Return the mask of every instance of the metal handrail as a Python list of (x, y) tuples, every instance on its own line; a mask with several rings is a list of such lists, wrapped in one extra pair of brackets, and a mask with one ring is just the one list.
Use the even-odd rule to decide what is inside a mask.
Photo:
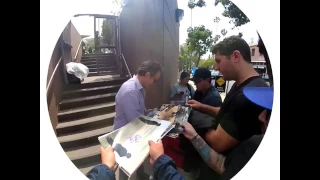
[(51, 85), (52, 81), (53, 78), (60, 63), (62, 59), (62, 56), (61, 56), (58, 62), (55, 67), (55, 68), (51, 76), (47, 86), (46, 93), (48, 93), (48, 91)]
[(130, 76), (131, 79), (132, 77), (132, 75), (128, 67), (125, 59), (123, 54), (121, 54), (121, 56), (125, 64), (127, 70)]
[(79, 44), (75, 55), (73, 59), (73, 61), (75, 61), (77, 57), (78, 53), (82, 43), (83, 39), (82, 38)]

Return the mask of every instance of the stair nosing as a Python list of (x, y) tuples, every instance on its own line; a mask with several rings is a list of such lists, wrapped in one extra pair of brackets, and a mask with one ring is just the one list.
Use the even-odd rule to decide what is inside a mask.
[(101, 121), (107, 119), (116, 117), (115, 116), (115, 112), (110, 113), (101, 115), (100, 115), (89, 117), (79, 119), (72, 121), (70, 121), (59, 123), (58, 124), (56, 128), (56, 129), (60, 129), (74, 126), (86, 124), (94, 122)]
[(116, 96), (116, 93), (106, 93), (108, 94), (103, 94), (91, 96), (80, 97), (76, 98), (72, 98), (66, 99), (60, 102), (60, 105), (64, 104), (77, 102), (82, 101), (97, 99), (101, 99), (109, 97)]
[(80, 89), (72, 90), (68, 90), (62, 93), (65, 94), (76, 93), (80, 92), (84, 92), (97, 90), (113, 88), (117, 87), (121, 87), (121, 85), (111, 85), (107, 86), (95, 87)]
[[(70, 159), (72, 161), (80, 159), (87, 158), (92, 156), (99, 155), (100, 153), (100, 148), (101, 144), (99, 142), (97, 145), (89, 146), (90, 147), (75, 149), (77, 150), (66, 151), (66, 153)], [(80, 156), (74, 155), (76, 154), (80, 154)]]
[(119, 81), (126, 80), (129, 78), (118, 76), (120, 77), (114, 77), (103, 79), (96, 81), (88, 82), (84, 83), (83, 82), (80, 86), (84, 84), (88, 84), (101, 83), (107, 83), (113, 81)]
[[(77, 133), (69, 135), (62, 136), (58, 137), (59, 142), (62, 143), (70, 142), (75, 141), (92, 137), (99, 135), (107, 134), (107, 133), (112, 131), (113, 129), (113, 125), (112, 125), (110, 126), (109, 126), (92, 130), (88, 131), (80, 132), (82, 133)], [(97, 140), (98, 142), (98, 139)]]
[(76, 113), (89, 110), (99, 109), (105, 107), (115, 106), (115, 102), (109, 102), (107, 103), (96, 104), (94, 105), (86, 106), (78, 108), (69, 109), (61, 112), (61, 110), (58, 114), (58, 116), (69, 114)]

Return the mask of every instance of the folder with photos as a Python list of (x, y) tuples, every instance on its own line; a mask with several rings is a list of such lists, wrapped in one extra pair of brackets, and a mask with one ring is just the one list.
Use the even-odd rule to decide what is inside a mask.
[(176, 124), (178, 125), (184, 122), (188, 116), (191, 110), (185, 108), (181, 106), (163, 105), (162, 107), (156, 110), (156, 116), (152, 117), (140, 116), (121, 128), (107, 134), (98, 137), (100, 144), (105, 148), (112, 146), (115, 151), (116, 161), (121, 169), (130, 177), (144, 161), (149, 154), (149, 146), (148, 141), (151, 140), (157, 142), (160, 140), (170, 132), (174, 132), (175, 135), (178, 131), (174, 131)]

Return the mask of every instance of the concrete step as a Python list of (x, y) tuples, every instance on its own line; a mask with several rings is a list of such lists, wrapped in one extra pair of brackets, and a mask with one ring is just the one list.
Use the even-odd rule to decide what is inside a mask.
[(89, 67), (89, 72), (97, 72), (99, 68), (99, 71), (118, 71), (118, 68), (116, 67), (112, 67), (102, 66), (96, 67), (98, 66), (90, 68)]
[(100, 56), (94, 57), (96, 56), (85, 57), (81, 57), (81, 62), (82, 60), (97, 59), (113, 59), (117, 56), (111, 55), (107, 56)]
[(100, 144), (99, 141), (97, 143), (90, 146), (82, 147), (78, 149), (67, 151), (66, 153), (75, 166), (79, 167), (83, 167), (92, 165), (92, 162), (99, 162), (99, 160), (101, 164)]
[(65, 91), (72, 90), (76, 90), (88, 88), (94, 88), (98, 87), (114, 85), (118, 85), (123, 83), (129, 78), (123, 77), (114, 77), (112, 78), (101, 78), (101, 79), (94, 82), (85, 83), (81, 84), (70, 84), (65, 87)]
[(58, 136), (58, 139), (62, 147), (65, 151), (65, 152), (69, 151), (73, 149), (79, 149), (85, 146), (90, 146), (97, 143), (98, 142), (98, 137), (107, 133), (111, 132), (113, 129), (113, 125), (111, 126), (109, 126), (87, 131), (79, 133), (68, 135), (62, 136)]
[(101, 127), (112, 126), (114, 121), (115, 116), (115, 112), (112, 113), (100, 115), (95, 116), (82, 119), (80, 119), (73, 121), (69, 121), (61, 123), (58, 124), (56, 129), (57, 135), (58, 136), (70, 135), (71, 134), (78, 133), (82, 132), (86, 130), (92, 130), (98, 127)]
[(108, 60), (110, 61), (97, 61), (99, 62), (95, 61), (91, 61), (81, 62), (82, 64), (88, 67), (89, 66), (98, 66), (96, 65), (103, 66), (113, 66), (117, 67), (116, 61), (112, 60)]
[(69, 109), (83, 107), (85, 106), (98, 104), (115, 101), (115, 97), (116, 93), (109, 93), (107, 94), (103, 94), (91, 96), (82, 97), (70, 99), (63, 100), (60, 104), (60, 111), (68, 110)]
[(79, 62), (83, 63), (96, 62), (113, 62), (114, 61), (115, 63), (115, 58), (105, 58), (101, 59), (103, 58), (99, 58), (97, 59), (84, 59), (86, 60), (83, 59)]
[(102, 61), (106, 60), (107, 61), (111, 60), (115, 60), (115, 57), (113, 56), (110, 56), (106, 57), (99, 57), (87, 58), (83, 58), (82, 57), (81, 62), (96, 61)]
[(96, 58), (90, 59), (81, 59), (81, 63), (94, 62), (104, 62), (115, 61), (115, 59), (113, 58), (110, 57), (106, 58), (102, 58), (94, 59)]
[[(107, 65), (103, 64), (98, 67), (106, 68), (110, 68), (117, 69), (117, 66), (115, 65), (111, 66), (113, 65)], [(97, 68), (97, 64), (89, 64), (91, 65), (87, 65), (87, 66), (89, 69), (92, 68)]]
[(97, 72), (89, 72), (88, 77), (96, 76), (109, 75), (119, 75), (119, 72), (117, 71), (101, 71)]
[(88, 54), (82, 55), (81, 59), (82, 58), (89, 58), (100, 57), (104, 57), (115, 56), (115, 54), (111, 53), (109, 54)]
[(70, 109), (64, 111), (60, 111), (58, 114), (58, 122), (60, 123), (77, 120), (85, 118), (87, 118), (99, 115), (110, 113), (115, 111), (115, 102), (108, 102), (110, 103), (105, 103), (88, 106), (78, 108)]
[(111, 58), (115, 58), (116, 56), (112, 54), (108, 55), (104, 55), (96, 56), (82, 56), (81, 58), (82, 60), (93, 59), (102, 59)]
[(118, 85), (113, 85), (97, 87), (89, 88), (80, 89), (67, 91), (63, 92), (63, 98), (64, 100), (69, 99), (83, 97), (91, 96), (96, 95), (112, 93), (116, 93), (120, 88), (121, 86), (120, 84)]

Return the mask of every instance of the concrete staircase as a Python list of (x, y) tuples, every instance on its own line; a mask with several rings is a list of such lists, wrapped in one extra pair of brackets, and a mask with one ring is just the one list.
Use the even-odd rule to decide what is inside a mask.
[[(100, 152), (100, 145), (97, 137), (113, 130), (113, 122), (115, 115), (115, 96), (120, 87), (128, 78), (120, 77), (115, 61), (112, 61), (112, 58), (106, 60), (107, 55), (100, 55), (106, 62), (99, 62), (100, 64), (104, 64), (106, 66), (101, 66), (105, 74), (113, 75), (105, 78), (107, 76), (98, 76), (97, 80), (93, 80), (90, 82), (84, 82), (81, 84), (68, 85), (63, 92), (63, 98), (59, 105), (60, 109), (58, 116), (58, 124), (56, 130), (59, 142), (64, 150), (75, 166), (79, 168), (85, 175), (92, 167), (101, 163)], [(94, 64), (92, 61), (92, 56), (83, 56), (83, 63), (93, 70), (88, 75), (97, 74), (97, 71), (94, 71)], [(93, 79), (96, 77), (88, 77)]]
[(81, 63), (85, 65), (89, 68), (89, 73), (88, 77), (92, 76), (103, 75), (114, 75), (119, 73), (117, 67), (115, 59), (115, 54), (96, 54), (98, 55), (90, 54), (85, 54), (87, 55), (83, 55), (81, 59)]

